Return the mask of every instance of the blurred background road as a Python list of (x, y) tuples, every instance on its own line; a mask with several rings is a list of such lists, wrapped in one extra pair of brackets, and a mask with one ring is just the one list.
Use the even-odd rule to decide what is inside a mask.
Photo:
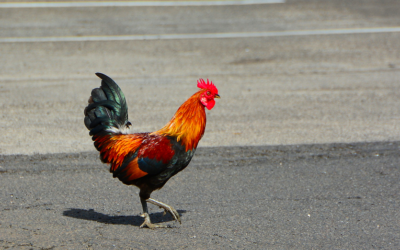
[[(399, 32), (352, 34), (225, 38), (138, 40), (115, 41), (112, 37), (131, 35), (240, 33), (324, 30), (354, 30), (400, 26), (398, 14), (400, 3), (396, 1), (289, 1), (275, 4), (177, 7), (105, 7), (59, 8), (1, 8), (0, 25), (0, 104), (2, 108), (0, 154), (77, 152), (94, 150), (83, 126), (82, 114), (91, 89), (101, 84), (94, 72), (102, 72), (114, 78), (126, 95), (129, 107), (129, 115), (135, 131), (153, 131), (164, 125), (172, 116), (181, 103), (196, 90), (196, 81), (199, 77), (212, 79), (220, 90), (222, 98), (214, 110), (208, 113), (207, 136), (200, 142), (201, 146), (267, 145), (400, 140), (400, 131), (397, 125), (400, 118), (399, 105), (400, 53)], [(1, 42), (3, 38), (85, 37), (109, 35), (109, 41), (50, 42)]]
[[(4, 248), (59, 248), (63, 249), (102, 248), (177, 249), (193, 246), (197, 248), (309, 248), (351, 249), (361, 245), (365, 248), (399, 249), (400, 237), (398, 218), (398, 152), (400, 109), (400, 2), (396, 0), (309, 0), (255, 1), (121, 1), (119, 6), (104, 7), (105, 1), (96, 1), (84, 6), (85, 1), (0, 1), (0, 180), (2, 198), (0, 208), (0, 246)], [(217, 85), (221, 96), (213, 110), (207, 111), (208, 125), (192, 169), (175, 177), (156, 197), (163, 197), (183, 213), (183, 224), (165, 231), (138, 230), (140, 206), (136, 192), (112, 179), (98, 160), (91, 140), (83, 123), (83, 111), (91, 90), (101, 84), (94, 72), (102, 72), (113, 78), (124, 91), (134, 132), (153, 131), (160, 128), (171, 118), (178, 107), (195, 91), (197, 78), (209, 78)], [(310, 223), (298, 218), (313, 218), (311, 211), (330, 215)], [(213, 212), (211, 203), (219, 209), (230, 203), (230, 212)], [(223, 185), (214, 180), (215, 176), (221, 176)], [(278, 185), (271, 176), (283, 179)], [(52, 222), (44, 222), (51, 212)], [(213, 223), (219, 227), (218, 232), (213, 230)], [(282, 166), (278, 172), (271, 173), (278, 166)], [(228, 152), (238, 152), (238, 157)]]

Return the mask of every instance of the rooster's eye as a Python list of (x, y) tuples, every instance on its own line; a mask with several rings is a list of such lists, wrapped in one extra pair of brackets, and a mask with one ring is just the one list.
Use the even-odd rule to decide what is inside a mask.
[(207, 94), (208, 97), (211, 93), (210, 92), (210, 91), (207, 91), (206, 95)]

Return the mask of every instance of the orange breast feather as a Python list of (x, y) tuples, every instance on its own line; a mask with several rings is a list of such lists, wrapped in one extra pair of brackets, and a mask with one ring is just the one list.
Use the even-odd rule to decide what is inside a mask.
[[(134, 153), (141, 144), (143, 139), (141, 134), (120, 134), (118, 135), (114, 135), (98, 136), (94, 136), (95, 146), (100, 152), (101, 159), (105, 163), (111, 163), (111, 167), (110, 171), (113, 172), (119, 167), (120, 167), (124, 160), (127, 155), (131, 153)], [(132, 164), (136, 164), (133, 161)]]

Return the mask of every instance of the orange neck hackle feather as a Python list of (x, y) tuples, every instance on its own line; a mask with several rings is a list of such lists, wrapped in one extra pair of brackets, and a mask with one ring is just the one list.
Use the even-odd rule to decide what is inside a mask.
[(206, 124), (206, 115), (204, 107), (201, 103), (200, 100), (201, 95), (205, 90), (200, 90), (189, 98), (186, 102), (181, 105), (171, 120), (161, 129), (152, 133), (153, 134), (176, 137), (177, 141), (181, 141), (182, 145), (186, 146), (186, 151), (195, 149), (197, 146), (204, 133)]

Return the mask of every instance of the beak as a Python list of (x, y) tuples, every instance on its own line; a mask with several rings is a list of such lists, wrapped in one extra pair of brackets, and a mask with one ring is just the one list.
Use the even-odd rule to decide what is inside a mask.
[(220, 98), (220, 95), (217, 94), (213, 97), (216, 98)]

